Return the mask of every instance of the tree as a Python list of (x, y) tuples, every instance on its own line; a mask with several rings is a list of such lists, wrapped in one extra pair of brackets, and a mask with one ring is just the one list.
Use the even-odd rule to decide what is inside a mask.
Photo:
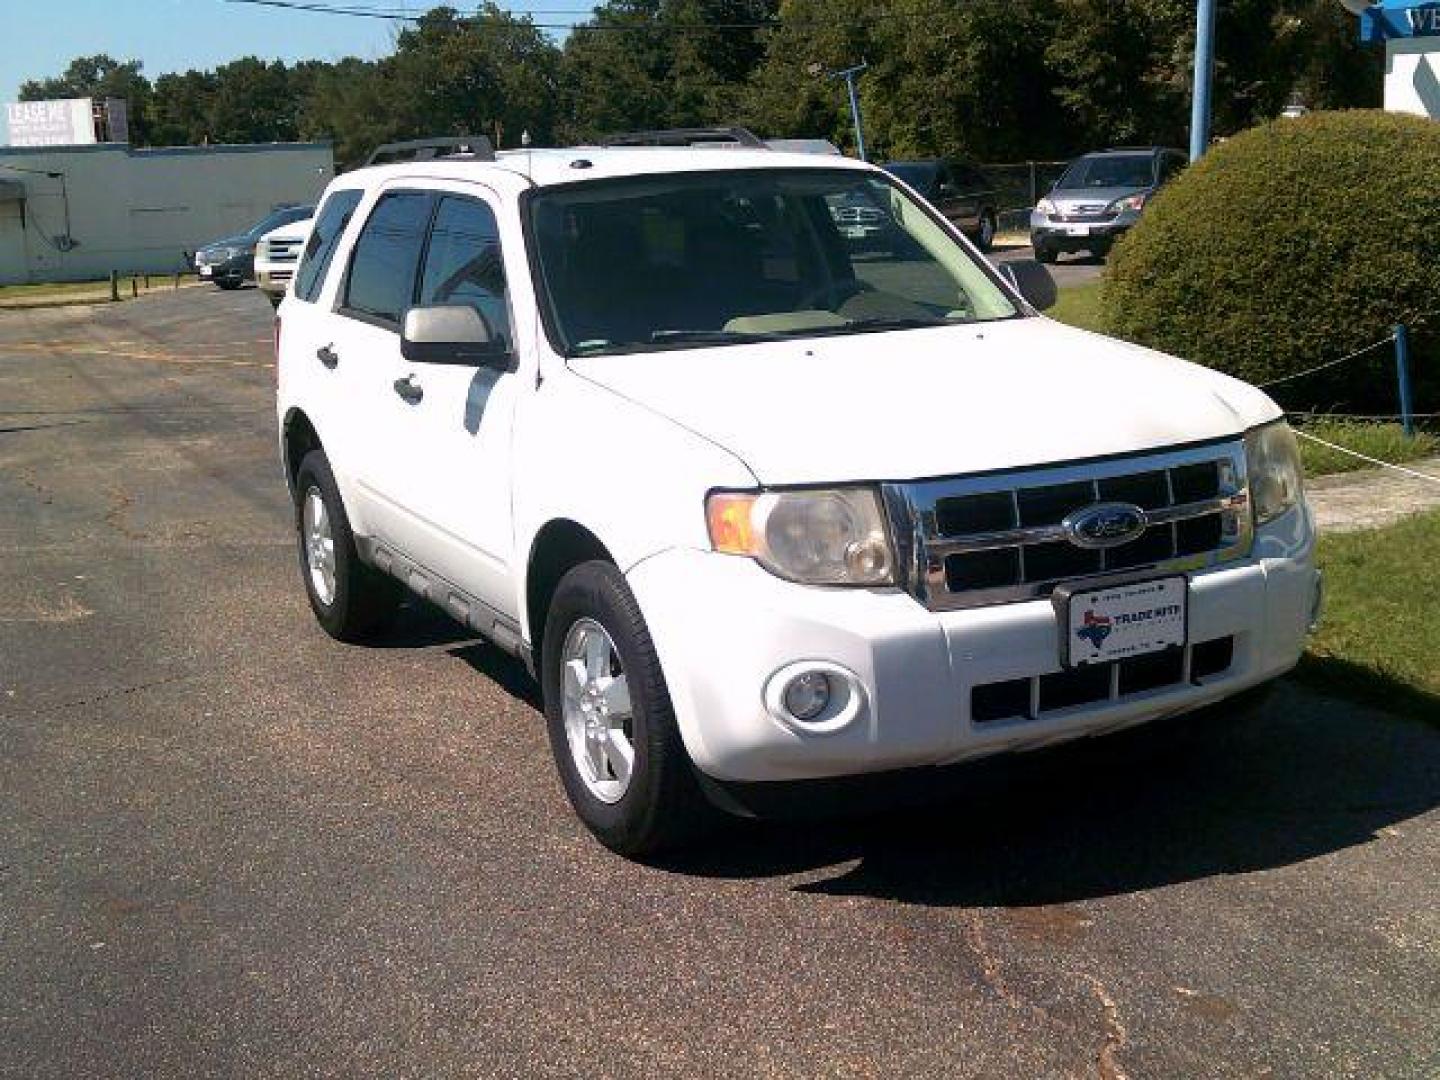
[(150, 83), (142, 73), (143, 65), (138, 59), (120, 62), (105, 54), (74, 58), (59, 77), (26, 81), (20, 88), (20, 100), (29, 101), (83, 97), (100, 98), (112, 97), (126, 100), (131, 141), (140, 146), (149, 142), (149, 114), (152, 90)]

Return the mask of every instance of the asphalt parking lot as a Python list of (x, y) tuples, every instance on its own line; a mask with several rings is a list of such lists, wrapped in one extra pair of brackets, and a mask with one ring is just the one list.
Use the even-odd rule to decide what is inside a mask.
[(942, 804), (832, 822), (739, 827), (707, 849), (659, 866), (632, 865), (605, 852), (574, 821), (554, 776), (534, 691), (520, 666), (418, 606), (376, 647), (341, 647), (315, 627), (298, 582), (287, 499), (274, 448), (269, 304), (257, 293), (193, 289), (108, 307), (0, 313), (0, 1076), (554, 1075), (1132, 1077), (1440, 1075), (1440, 732), (1283, 685), (1263, 715), (1242, 725), (1177, 725), (967, 770)]

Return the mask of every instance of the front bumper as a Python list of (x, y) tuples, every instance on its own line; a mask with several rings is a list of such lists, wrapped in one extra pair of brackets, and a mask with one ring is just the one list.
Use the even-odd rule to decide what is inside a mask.
[[(1298, 662), (1318, 599), (1310, 514), (1302, 506), (1261, 531), (1251, 560), (1190, 575), (1189, 641), (1232, 640), (1230, 665), (1216, 674), (1112, 699), (1042, 712), (1038, 717), (979, 722), (970, 714), (973, 688), (1060, 671), (1057, 617), (1049, 599), (952, 612), (930, 612), (905, 592), (810, 588), (783, 582), (745, 558), (678, 548), (642, 561), (627, 575), (657, 646), (685, 746), (699, 770), (720, 781), (751, 782), (817, 779), (944, 764), (1112, 731), (1218, 701), (1282, 674)], [(765, 694), (774, 674), (803, 660), (852, 672), (861, 694), (851, 720), (814, 732), (778, 716)]]
[(294, 268), (293, 264), (280, 267), (257, 269), (256, 280), (258, 287), (265, 292), (281, 295), (287, 291), (294, 276)]
[(1109, 221), (1064, 223), (1056, 221), (1037, 211), (1032, 211), (1030, 226), (1032, 246), (1061, 251), (1093, 250), (1098, 247), (1107, 248), (1138, 222), (1141, 213), (1134, 211), (1124, 211)]
[(233, 282), (243, 282), (253, 277), (253, 255), (242, 255), (220, 262), (206, 263), (196, 259), (196, 271), (203, 280)]

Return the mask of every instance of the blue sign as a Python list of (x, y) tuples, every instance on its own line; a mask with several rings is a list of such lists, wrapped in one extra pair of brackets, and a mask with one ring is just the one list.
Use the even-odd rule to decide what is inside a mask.
[(1440, 2), (1414, 4), (1407, 0), (1383, 0), (1369, 8), (1360, 18), (1361, 40), (1365, 42), (1383, 42), (1396, 39), (1413, 38), (1440, 37)]

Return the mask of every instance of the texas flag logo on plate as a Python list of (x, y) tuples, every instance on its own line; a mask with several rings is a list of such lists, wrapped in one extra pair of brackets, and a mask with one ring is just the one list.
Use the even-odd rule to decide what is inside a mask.
[(1090, 643), (1093, 648), (1099, 649), (1105, 640), (1112, 632), (1112, 621), (1110, 617), (1102, 615), (1096, 615), (1093, 610), (1086, 610), (1083, 616), (1083, 624), (1076, 632), (1077, 637)]

